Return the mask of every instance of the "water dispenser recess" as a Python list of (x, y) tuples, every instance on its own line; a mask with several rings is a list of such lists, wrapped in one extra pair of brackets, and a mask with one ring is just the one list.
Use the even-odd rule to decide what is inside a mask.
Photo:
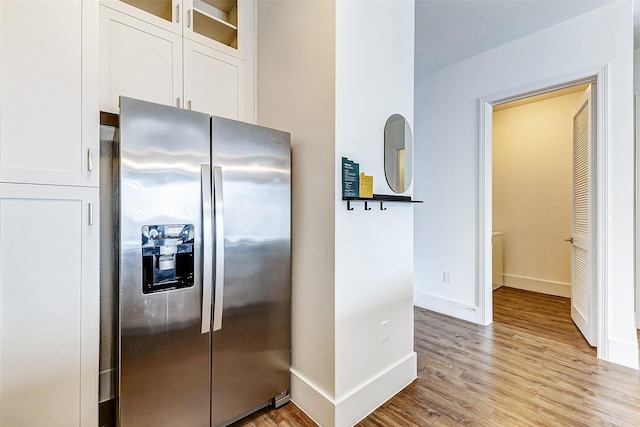
[(194, 285), (194, 233), (192, 224), (171, 224), (167, 225), (144, 225), (141, 230), (142, 238), (142, 292), (146, 294), (190, 287)]

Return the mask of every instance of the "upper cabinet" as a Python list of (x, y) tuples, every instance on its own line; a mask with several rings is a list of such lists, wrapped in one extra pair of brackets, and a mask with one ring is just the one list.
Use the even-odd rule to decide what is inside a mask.
[(184, 91), (185, 107), (189, 109), (223, 117), (251, 121), (250, 114), (246, 111), (251, 104), (246, 94), (246, 89), (245, 63), (239, 59), (219, 53), (215, 50), (185, 38), (183, 47), (184, 73)]
[(189, 37), (195, 37), (196, 34), (215, 40), (234, 49), (238, 49), (238, 6), (236, 0), (192, 0), (193, 16), (192, 26), (187, 22), (188, 33), (194, 33)]
[(252, 122), (254, 118), (254, 54), (255, 0), (101, 0), (100, 22), (100, 110), (117, 113), (119, 99), (122, 95), (143, 100), (190, 109), (224, 117)]
[[(184, 0), (186, 17), (185, 24), (184, 37), (195, 41), (215, 47), (210, 41), (211, 39), (220, 44), (219, 49), (228, 54), (241, 57), (243, 52), (239, 47), (244, 47), (239, 42), (238, 37), (244, 34), (244, 29), (238, 27), (239, 22), (238, 20), (239, 14), (238, 7), (242, 9), (243, 4), (233, 0)], [(238, 55), (238, 48), (240, 51)]]
[(99, 153), (98, 65), (98, 5), (89, 1), (4, 1), (0, 2), (0, 182), (12, 182), (59, 185), (98, 186), (97, 166)]
[(102, 4), (192, 40), (220, 50), (230, 55), (243, 58), (245, 53), (244, 38), (251, 20), (252, 6), (250, 1), (224, 0), (101, 0)]
[(182, 37), (174, 33), (106, 7), (100, 7), (100, 110), (119, 113), (119, 96), (123, 95), (134, 98), (167, 105), (181, 106), (182, 88)]

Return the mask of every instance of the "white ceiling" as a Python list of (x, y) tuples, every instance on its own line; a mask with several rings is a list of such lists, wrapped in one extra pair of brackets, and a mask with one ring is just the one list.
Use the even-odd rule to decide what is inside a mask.
[(415, 68), (416, 76), (424, 75), (542, 29), (613, 2), (613, 0), (416, 0), (416, 17)]

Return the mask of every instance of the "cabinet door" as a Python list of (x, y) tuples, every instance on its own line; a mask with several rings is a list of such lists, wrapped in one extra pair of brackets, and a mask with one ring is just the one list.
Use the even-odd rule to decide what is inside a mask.
[(239, 56), (238, 49), (239, 44), (238, 39), (239, 34), (238, 9), (237, 1), (233, 0), (184, 0), (183, 34), (185, 38), (192, 40), (223, 51), (228, 54)]
[[(4, 0), (0, 3), (0, 182), (18, 182), (67, 185), (98, 186), (98, 172), (90, 167), (97, 162), (99, 130), (98, 97), (98, 31), (98, 5), (92, 2), (52, 0), (48, 1), (30, 1)], [(91, 163), (89, 149), (97, 160)]]
[(246, 61), (254, 52), (255, 16), (255, 0), (183, 0), (183, 33), (184, 37), (216, 49), (222, 52)]
[(107, 7), (100, 6), (100, 110), (119, 113), (119, 96), (121, 95), (166, 105), (182, 105), (182, 37)]
[(101, 4), (148, 23), (180, 35), (182, 34), (182, 4), (183, 0), (99, 0)]
[(187, 108), (217, 116), (240, 120), (244, 120), (244, 62), (197, 43), (184, 39), (184, 92)]
[[(99, 230), (97, 211), (98, 189), (14, 184), (0, 184), (0, 426), (98, 426), (99, 268)], [(89, 225), (89, 203), (93, 203), (94, 215), (93, 225)]]

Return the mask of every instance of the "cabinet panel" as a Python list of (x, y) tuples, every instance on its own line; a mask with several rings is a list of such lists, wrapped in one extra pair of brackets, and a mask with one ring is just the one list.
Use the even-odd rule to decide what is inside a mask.
[(100, 18), (100, 79), (101, 85), (100, 106), (101, 110), (115, 113), (119, 111), (118, 99), (121, 95), (162, 104), (175, 106), (182, 93), (182, 37), (101, 5)]
[(98, 134), (97, 89), (97, 74), (92, 76), (87, 73), (97, 73), (97, 32), (98, 8), (91, 1), (0, 1), (0, 181), (98, 186), (97, 171), (88, 171), (88, 148), (96, 150)]
[(100, 0), (100, 4), (155, 26), (172, 32), (236, 57), (244, 59), (245, 52), (250, 50), (245, 44), (252, 41), (253, 14), (255, 13), (255, 0), (130, 0)]
[(88, 203), (97, 203), (98, 189), (13, 184), (0, 184), (0, 297), (0, 426), (82, 426), (97, 425), (98, 335), (99, 300), (97, 267), (98, 261), (98, 227), (96, 215), (93, 226), (88, 225)]
[(184, 25), (183, 34), (185, 38), (195, 41), (241, 59), (244, 47), (239, 41), (244, 32), (246, 8), (243, 4), (234, 0), (184, 0)]
[(182, 0), (99, 0), (101, 4), (125, 14), (143, 21), (182, 36)]
[(184, 90), (187, 106), (194, 110), (228, 118), (244, 120), (241, 107), (244, 100), (244, 63), (232, 57), (223, 54), (215, 50), (185, 39), (184, 44)]

